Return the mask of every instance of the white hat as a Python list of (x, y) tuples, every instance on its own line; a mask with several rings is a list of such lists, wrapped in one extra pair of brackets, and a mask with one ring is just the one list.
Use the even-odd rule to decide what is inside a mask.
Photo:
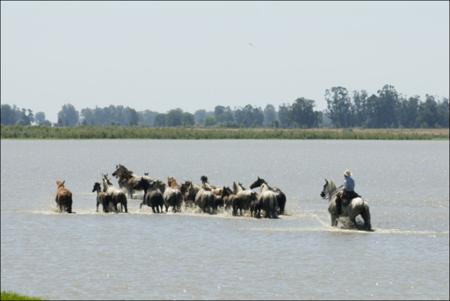
[(350, 170), (348, 168), (346, 171), (345, 169), (344, 176), (351, 176), (352, 174)]

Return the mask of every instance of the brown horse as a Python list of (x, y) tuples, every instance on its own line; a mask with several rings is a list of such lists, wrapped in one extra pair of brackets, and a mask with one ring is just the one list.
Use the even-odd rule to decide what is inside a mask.
[(183, 200), (183, 196), (181, 192), (180, 188), (177, 182), (173, 177), (169, 177), (167, 181), (167, 186), (163, 194), (165, 208), (167, 213), (169, 207), (172, 206), (173, 212), (177, 212), (181, 210), (181, 204)]
[(72, 193), (64, 186), (65, 182), (65, 181), (60, 182), (62, 181), (57, 180), (56, 183), (57, 187), (57, 191), (55, 199), (55, 201), (58, 207), (60, 212), (67, 211), (65, 212), (72, 213)]

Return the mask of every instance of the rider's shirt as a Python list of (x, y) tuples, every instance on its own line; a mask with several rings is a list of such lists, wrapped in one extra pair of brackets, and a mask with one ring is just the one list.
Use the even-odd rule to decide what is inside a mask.
[(352, 177), (350, 176), (345, 176), (344, 189), (347, 191), (354, 191), (355, 183)]

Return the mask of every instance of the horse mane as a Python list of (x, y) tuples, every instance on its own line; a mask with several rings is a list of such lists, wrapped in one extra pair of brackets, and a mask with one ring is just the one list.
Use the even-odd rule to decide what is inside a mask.
[(268, 191), (268, 190), (272, 190), (267, 183), (263, 182), (265, 183), (262, 183), (260, 187), (261, 187), (261, 192)]
[(242, 184), (240, 183), (236, 184), (236, 182), (233, 182), (233, 193), (235, 194), (244, 190), (245, 190), (242, 186)]
[(331, 199), (331, 196), (335, 194), (338, 190), (336, 185), (333, 181), (329, 179), (325, 179), (327, 183), (327, 192), (329, 195)]
[(134, 176), (134, 172), (130, 170), (123, 165), (120, 164), (116, 166), (116, 170), (115, 172), (118, 178), (124, 178), (128, 179)]

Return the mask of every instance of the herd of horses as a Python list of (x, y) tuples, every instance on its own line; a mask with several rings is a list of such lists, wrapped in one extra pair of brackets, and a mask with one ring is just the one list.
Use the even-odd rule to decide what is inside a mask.
[[(142, 176), (137, 175), (123, 165), (119, 164), (111, 175), (117, 178), (119, 188), (114, 186), (107, 174), (103, 174), (101, 182), (95, 182), (92, 191), (97, 193), (96, 200), (96, 212), (101, 204), (104, 213), (113, 212), (128, 212), (128, 198), (133, 198), (133, 194), (137, 191), (144, 191), (140, 208), (144, 205), (151, 207), (154, 214), (166, 211), (179, 212), (184, 208), (198, 208), (204, 213), (215, 214), (220, 207), (231, 211), (234, 216), (243, 215), (249, 212), (251, 217), (261, 218), (263, 213), (264, 218), (276, 218), (280, 215), (285, 214), (286, 194), (278, 188), (270, 186), (265, 180), (259, 177), (247, 189), (239, 182), (233, 182), (232, 187), (222, 186), (218, 187), (209, 183), (206, 176), (200, 177), (201, 183), (195, 184), (191, 181), (186, 181), (180, 184), (172, 177), (168, 177), (167, 182), (151, 177), (146, 173)], [(352, 224), (352, 228), (371, 231), (369, 208), (367, 202), (361, 198), (355, 198), (338, 213), (335, 200), (339, 190), (332, 180), (325, 179), (325, 184), (320, 195), (329, 201), (328, 211), (331, 215), (331, 226), (338, 226), (338, 218), (342, 216), (348, 217)], [(72, 194), (64, 185), (66, 181), (57, 181), (57, 192), (55, 200), (60, 212), (72, 213)], [(360, 215), (364, 221), (364, 225), (360, 226), (355, 219)], [(252, 190), (259, 187), (259, 191)]]

